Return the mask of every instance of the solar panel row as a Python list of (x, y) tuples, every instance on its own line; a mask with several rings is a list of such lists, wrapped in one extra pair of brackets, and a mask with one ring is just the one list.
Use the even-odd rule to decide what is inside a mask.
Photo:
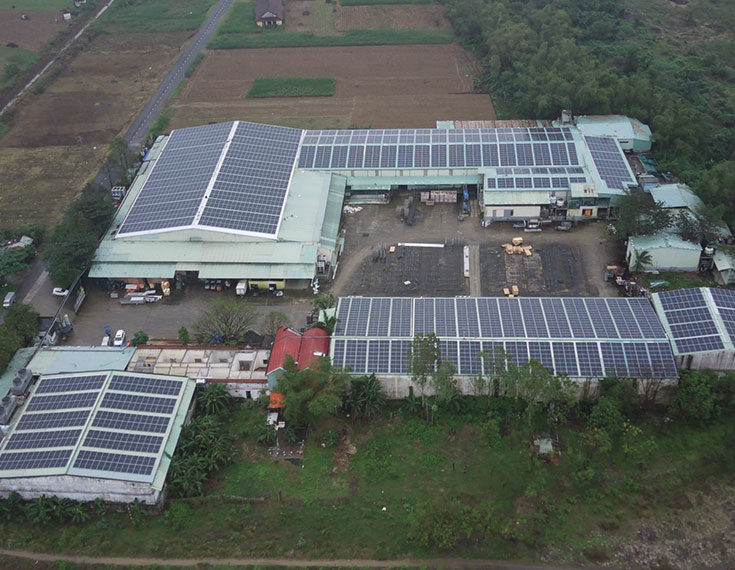
[[(536, 360), (555, 373), (587, 378), (611, 375), (638, 378), (672, 378), (678, 376), (668, 342), (506, 341), (455, 340), (441, 339), (440, 346), (442, 358), (454, 363), (459, 375), (491, 374), (509, 363), (520, 365)], [(408, 356), (412, 342), (405, 340), (383, 339), (336, 339), (334, 343), (333, 364), (338, 367), (349, 367), (355, 374), (408, 374)]]
[(587, 136), (585, 138), (594, 162), (598, 172), (609, 188), (622, 190), (632, 185), (636, 185), (636, 180), (624, 155), (616, 139), (612, 137), (599, 137)]
[(335, 336), (411, 337), (419, 333), (453, 337), (494, 337), (596, 339), (666, 339), (664, 331), (649, 302), (644, 299), (624, 298), (566, 298), (562, 299), (540, 298), (509, 299), (505, 298), (355, 298), (340, 298)]

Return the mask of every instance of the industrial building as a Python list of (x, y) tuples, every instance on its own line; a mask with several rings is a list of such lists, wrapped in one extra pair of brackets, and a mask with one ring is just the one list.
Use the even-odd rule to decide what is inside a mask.
[(157, 504), (164, 497), (166, 476), (182, 428), (190, 414), (195, 382), (181, 377), (134, 373), (113, 370), (42, 376), (33, 383), (35, 377), (29, 370), (12, 389), (12, 394), (2, 401), (4, 406), (14, 406), (0, 448), (0, 496), (16, 492), (27, 500), (45, 495), (88, 502), (98, 498), (111, 502), (129, 503), (137, 500), (147, 504)]
[(383, 201), (394, 192), (467, 188), (469, 197), (478, 201), (486, 222), (551, 217), (558, 219), (590, 219), (608, 216), (613, 199), (637, 184), (619, 141), (630, 141), (629, 133), (619, 128), (628, 118), (608, 117), (596, 122), (594, 133), (587, 134), (571, 120), (556, 124), (537, 122), (534, 126), (457, 128), (453, 122), (443, 122), (433, 129), (343, 130), (301, 130), (238, 121), (177, 130), (158, 140), (149, 153), (98, 249), (90, 271), (90, 277), (155, 283), (176, 278), (184, 282), (199, 279), (250, 280), (277, 285), (305, 286), (314, 279), (332, 275), (341, 245), (339, 228), (343, 199)]
[(472, 378), (479, 374), (492, 375), (498, 365), (504, 366), (506, 358), (516, 365), (536, 360), (555, 374), (563, 374), (580, 383), (594, 383), (608, 375), (643, 380), (655, 379), (675, 382), (678, 376), (667, 335), (647, 298), (385, 298), (348, 297), (338, 299), (337, 325), (331, 341), (331, 355), (334, 366), (347, 368), (355, 375), (376, 374), (390, 398), (404, 398), (413, 386), (407, 364), (411, 341), (419, 334), (434, 334), (439, 340), (442, 357), (456, 365), (458, 385), (464, 394), (473, 394)]
[(677, 366), (683, 369), (692, 369), (735, 370), (735, 291), (715, 288), (694, 288), (660, 292), (652, 295), (652, 303), (671, 342)]

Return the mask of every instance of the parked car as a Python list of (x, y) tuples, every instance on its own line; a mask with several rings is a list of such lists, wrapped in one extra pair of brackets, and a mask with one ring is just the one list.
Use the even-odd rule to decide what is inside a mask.
[(16, 294), (15, 292), (8, 292), (5, 297), (3, 302), (3, 306), (4, 308), (8, 308), (13, 304), (15, 303), (17, 299)]
[(121, 329), (118, 329), (114, 337), (113, 346), (123, 346), (125, 339), (125, 331)]
[(559, 231), (570, 231), (572, 227), (572, 222), (568, 221), (564, 221), (559, 224), (555, 229)]
[(66, 289), (58, 287), (57, 287), (53, 289), (52, 294), (55, 296), (59, 296), (63, 297), (67, 296), (69, 291)]

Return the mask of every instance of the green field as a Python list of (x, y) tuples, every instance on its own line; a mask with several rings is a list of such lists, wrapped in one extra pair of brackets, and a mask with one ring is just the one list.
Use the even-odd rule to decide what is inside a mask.
[(18, 11), (39, 11), (69, 9), (73, 8), (73, 0), (0, 0), (0, 10), (10, 10), (14, 9)]
[(14, 83), (18, 76), (31, 66), (36, 60), (37, 54), (22, 48), (13, 48), (4, 46), (0, 46), (0, 90)]
[(451, 30), (440, 29), (436, 30), (403, 29), (399, 30), (380, 29), (376, 30), (350, 30), (342, 34), (328, 35), (316, 35), (312, 33), (300, 32), (284, 32), (276, 34), (218, 34), (206, 45), (210, 49), (235, 49), (277, 47), (347, 46), (372, 45), (403, 45), (426, 44), (441, 44), (452, 43), (455, 39)]
[(241, 2), (233, 5), (218, 28), (216, 35), (220, 34), (224, 35), (263, 31), (263, 28), (258, 27), (255, 22), (255, 2)]
[(256, 78), (252, 86), (247, 95), (248, 98), (289, 97), (318, 97), (333, 96), (335, 92), (335, 78)]
[(429, 4), (434, 2), (436, 0), (340, 0), (340, 5), (345, 6), (370, 5), (404, 4)]
[[(238, 404), (228, 420), (227, 431), (237, 436), (238, 460), (214, 474), (202, 499), (192, 503), (172, 499), (163, 515), (142, 517), (110, 513), (86, 523), (37, 525), (21, 520), (0, 523), (4, 547), (105, 556), (203, 557), (284, 556), (310, 558), (359, 557), (363, 558), (452, 556), (534, 560), (547, 549), (564, 544), (557, 557), (576, 562), (609, 561), (615, 540), (625, 535), (626, 526), (639, 520), (686, 519), (699, 502), (722, 496), (719, 485), (731, 484), (735, 458), (730, 451), (735, 440), (731, 395), (719, 418), (696, 424), (672, 409), (665, 412), (642, 411), (623, 397), (600, 415), (591, 401), (576, 406), (553, 428), (560, 442), (559, 462), (541, 461), (529, 448), (537, 429), (522, 412), (524, 405), (509, 398), (466, 398), (458, 409), (439, 411), (430, 424), (406, 402), (390, 403), (373, 421), (363, 422), (334, 417), (308, 436), (303, 465), (273, 459), (255, 437), (265, 409), (254, 402)], [(266, 497), (265, 502), (247, 503), (218, 500), (220, 496)], [(326, 443), (331, 429), (338, 444)], [(706, 513), (716, 520), (724, 512)]]
[(184, 30), (190, 31), (198, 29), (215, 0), (133, 0), (129, 2), (115, 2), (92, 27), (100, 32), (114, 34), (175, 31)]

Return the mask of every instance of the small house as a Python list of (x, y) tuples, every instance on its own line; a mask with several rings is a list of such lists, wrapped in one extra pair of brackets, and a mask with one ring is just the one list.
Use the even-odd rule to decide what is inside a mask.
[(255, 17), (257, 26), (262, 27), (280, 26), (283, 25), (285, 10), (283, 0), (256, 0), (255, 13)]

